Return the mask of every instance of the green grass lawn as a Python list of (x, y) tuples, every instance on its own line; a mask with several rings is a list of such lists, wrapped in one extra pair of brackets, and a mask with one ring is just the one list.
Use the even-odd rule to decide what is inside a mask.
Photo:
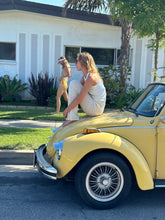
[(53, 133), (51, 129), (47, 128), (4, 128), (0, 127), (0, 149), (21, 150), (30, 150), (37, 149), (41, 144), (45, 144), (47, 142), (48, 138), (52, 136)]
[[(51, 129), (45, 128), (12, 128), (5, 128), (0, 127), (0, 149), (24, 150), (31, 150), (36, 149), (42, 144), (46, 143), (48, 137), (52, 136), (52, 132)], [(0, 108), (0, 119), (8, 119), (35, 120), (42, 120), (59, 121), (63, 121), (65, 120), (62, 113), (61, 111), (59, 115), (55, 115), (51, 114), (52, 110), (42, 109), (27, 109), (29, 108), (23, 109)], [(84, 113), (79, 113), (79, 117), (87, 115)]]
[(3, 119), (13, 119), (30, 120), (52, 120), (63, 121), (64, 119), (62, 112), (58, 115), (55, 115), (51, 114), (52, 110), (40, 109), (17, 109), (5, 108), (1, 108), (0, 111), (0, 118)]

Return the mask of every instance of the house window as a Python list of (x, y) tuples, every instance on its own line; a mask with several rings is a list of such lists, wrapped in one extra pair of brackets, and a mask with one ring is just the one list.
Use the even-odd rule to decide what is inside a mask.
[(114, 65), (119, 65), (119, 61), (120, 53), (120, 49), (115, 49), (114, 61)]
[(65, 53), (66, 59), (67, 59), (69, 63), (75, 63), (77, 56), (77, 55), (80, 51), (80, 48), (78, 47), (66, 47), (65, 49)]
[(83, 47), (81, 51), (84, 52), (88, 52), (92, 55), (94, 59), (96, 64), (99, 65), (109, 65), (114, 63), (114, 49), (110, 49), (94, 48), (87, 48)]
[(2, 43), (1, 41), (0, 46), (0, 60), (10, 60), (15, 61), (16, 59), (16, 44), (14, 43)]
[(95, 61), (96, 65), (107, 65), (114, 64), (114, 53), (115, 49), (111, 49), (97, 48), (79, 47), (65, 47), (65, 55), (69, 63), (75, 63), (75, 61), (77, 57), (77, 53), (84, 52), (89, 52), (93, 57)]

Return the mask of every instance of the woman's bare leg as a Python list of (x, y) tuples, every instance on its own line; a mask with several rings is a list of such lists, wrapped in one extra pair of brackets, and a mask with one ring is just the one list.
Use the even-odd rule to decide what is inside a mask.
[(65, 89), (63, 85), (59, 85), (57, 92), (56, 99), (56, 112), (51, 113), (54, 114), (59, 114), (61, 106), (61, 97), (65, 91)]
[(66, 89), (63, 94), (63, 97), (66, 102), (68, 102), (68, 94)]

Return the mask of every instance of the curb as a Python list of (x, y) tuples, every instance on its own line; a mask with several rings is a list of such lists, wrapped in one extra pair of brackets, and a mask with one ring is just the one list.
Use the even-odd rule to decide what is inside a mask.
[(32, 166), (33, 164), (33, 157), (34, 151), (30, 150), (28, 151), (24, 150), (20, 151), (22, 150), (0, 150), (0, 165), (30, 165)]
[(7, 150), (5, 149), (3, 150), (4, 149), (0, 150), (0, 154), (3, 153), (30, 153), (28, 154), (34, 153), (34, 150)]

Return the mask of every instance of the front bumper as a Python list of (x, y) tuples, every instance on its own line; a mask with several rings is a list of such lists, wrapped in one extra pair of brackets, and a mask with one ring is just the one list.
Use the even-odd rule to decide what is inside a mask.
[(57, 171), (50, 163), (49, 164), (45, 158), (46, 150), (46, 145), (42, 145), (35, 151), (34, 152), (34, 160), (33, 165), (36, 166), (37, 166), (38, 170), (43, 174), (48, 177), (52, 179), (57, 179), (56, 174), (57, 176)]

